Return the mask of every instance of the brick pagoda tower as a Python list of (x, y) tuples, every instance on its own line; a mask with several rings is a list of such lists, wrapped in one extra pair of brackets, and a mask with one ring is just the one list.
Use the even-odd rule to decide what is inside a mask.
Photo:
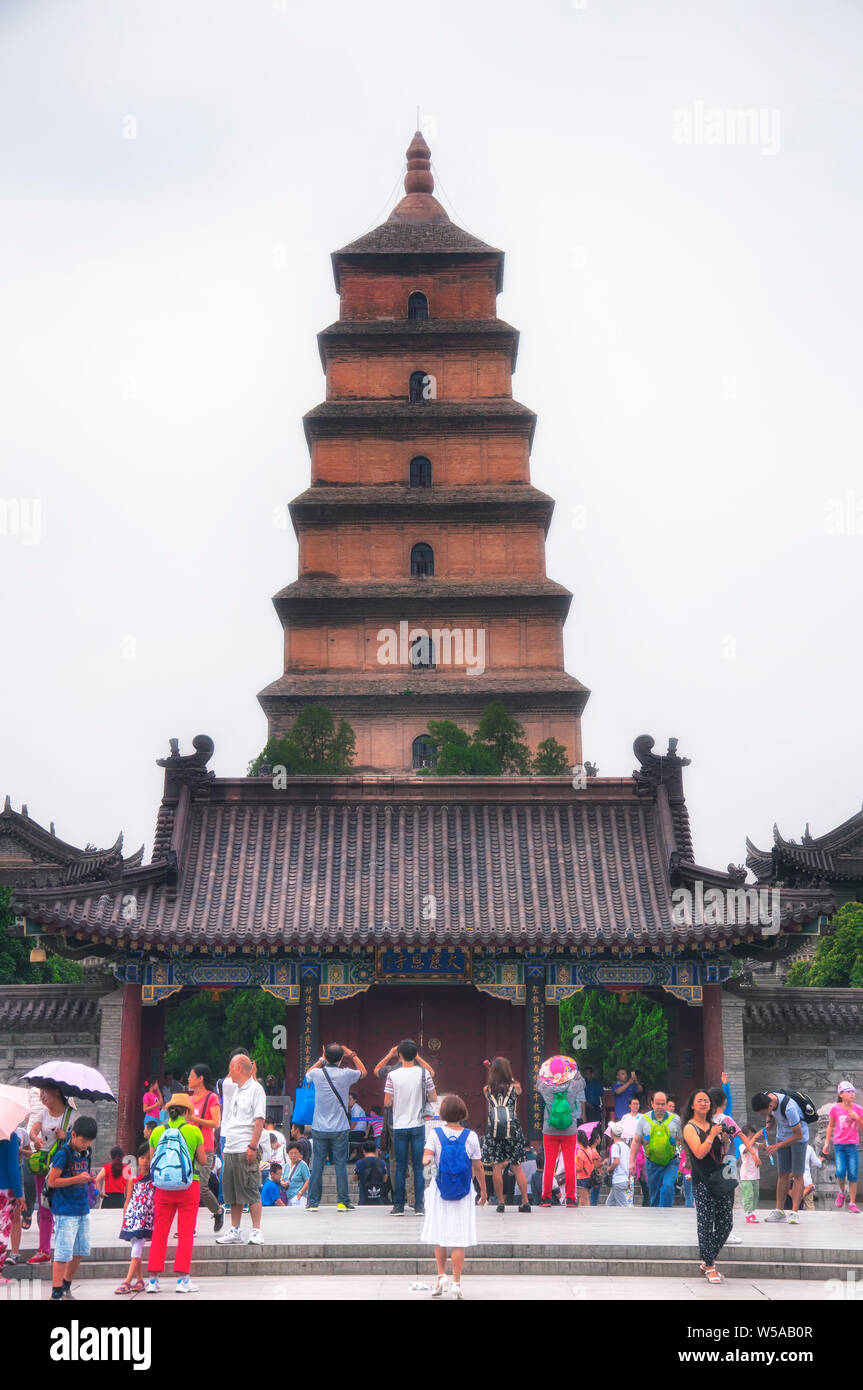
[(499, 698), (522, 723), (531, 749), (550, 736), (560, 740), (574, 763), (582, 760), (580, 716), (589, 692), (563, 669), (563, 628), (572, 594), (546, 576), (545, 540), (554, 502), (530, 484), (530, 453), (536, 416), (511, 396), (519, 333), (495, 315), (502, 284), (504, 254), (455, 226), (434, 195), (428, 144), (417, 131), (407, 152), (406, 194), (383, 225), (332, 255), (341, 315), (317, 337), (326, 379), (326, 400), (304, 419), (312, 466), (311, 486), (290, 504), (299, 546), (299, 577), (273, 599), (284, 629), (284, 674), (259, 695), (273, 737), (286, 732), (304, 704), (321, 703), (356, 729), (356, 771), (403, 772), (426, 765), (433, 753), (425, 736), (428, 719), (451, 719), (472, 731), (487, 703)]

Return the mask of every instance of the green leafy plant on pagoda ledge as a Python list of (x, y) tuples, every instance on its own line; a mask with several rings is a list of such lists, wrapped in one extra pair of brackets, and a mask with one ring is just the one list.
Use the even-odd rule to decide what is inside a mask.
[(562, 775), (570, 772), (571, 767), (566, 748), (555, 739), (551, 737), (542, 741), (538, 746), (533, 763), (533, 771), (539, 775)]
[(830, 934), (819, 939), (812, 959), (793, 963), (784, 982), (787, 986), (830, 987), (863, 987), (863, 903), (849, 902), (843, 905), (832, 918)]
[(535, 759), (524, 741), (524, 728), (506, 709), (502, 701), (492, 701), (482, 712), (478, 726), (472, 735), (451, 720), (428, 721), (428, 733), (438, 753), (435, 767), (424, 770), (427, 775), (449, 776), (461, 774), (498, 776), (504, 774), (528, 775), (532, 772), (542, 775), (564, 774), (570, 770), (566, 748), (551, 737), (540, 743)]
[(559, 1008), (560, 1046), (564, 1054), (572, 1051), (571, 1041), (574, 1029), (578, 1024), (584, 1030), (585, 1046), (575, 1052), (579, 1067), (592, 1066), (596, 1077), (606, 1085), (612, 1085), (617, 1068), (637, 1071), (641, 1084), (646, 1088), (665, 1084), (668, 1064), (668, 1026), (665, 1011), (660, 1003), (638, 993), (626, 995), (590, 988), (561, 1002)]
[(17, 984), (62, 983), (80, 982), (84, 978), (81, 965), (48, 951), (45, 963), (31, 963), (29, 957), (34, 940), (14, 937), (10, 933), (14, 918), (9, 906), (11, 894), (9, 888), (0, 888), (0, 985)]
[(248, 776), (259, 776), (266, 770), (283, 767), (288, 776), (311, 775), (336, 775), (350, 772), (355, 756), (355, 734), (351, 725), (343, 719), (336, 725), (330, 710), (322, 705), (310, 705), (302, 709), (287, 735), (269, 740), (260, 754), (248, 766)]

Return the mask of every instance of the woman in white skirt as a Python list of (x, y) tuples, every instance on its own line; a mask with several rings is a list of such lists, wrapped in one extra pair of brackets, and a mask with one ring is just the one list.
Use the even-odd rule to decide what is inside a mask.
[(447, 1095), (440, 1102), (441, 1125), (429, 1134), (423, 1157), (424, 1164), (435, 1163), (438, 1176), (427, 1186), (424, 1223), (420, 1240), (434, 1246), (438, 1277), (431, 1297), (439, 1297), (446, 1291), (448, 1281), (446, 1272), (448, 1253), (452, 1260), (452, 1295), (458, 1299), (462, 1298), (461, 1279), (466, 1247), (476, 1245), (475, 1194), (472, 1179), (477, 1178), (480, 1193), (479, 1205), (486, 1204), (486, 1187), (479, 1140), (475, 1132), (465, 1129), (468, 1112), (464, 1101), (459, 1096)]

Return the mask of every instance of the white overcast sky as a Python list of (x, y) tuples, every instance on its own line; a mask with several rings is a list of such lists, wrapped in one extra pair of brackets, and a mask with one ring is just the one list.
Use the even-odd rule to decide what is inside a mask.
[[(301, 415), (324, 396), (314, 334), (339, 315), (328, 254), (387, 217), (418, 106), (454, 219), (507, 253), (506, 281), (497, 312), (522, 332), (514, 395), (539, 413), (532, 479), (558, 501), (548, 543), (548, 573), (575, 593), (566, 635), (567, 669), (593, 690), (584, 718), (585, 752), (606, 776), (629, 774), (634, 736), (679, 737), (698, 861), (720, 867), (743, 860), (746, 833), (766, 848), (776, 819), (786, 835), (821, 834), (859, 810), (863, 793), (860, 708), (863, 523), (860, 410), (863, 93), (863, 12), (856, 0), (592, 1), (440, 0), (432, 4), (209, 0), (5, 0), (0, 8), (0, 400), (2, 415), (0, 790), (71, 842), (151, 844), (168, 737), (213, 736), (217, 774), (240, 775), (266, 738), (256, 692), (281, 673), (281, 631), (269, 598), (297, 575), (294, 533), (273, 528), (274, 511), (309, 484)], [(740, 107), (763, 113), (754, 143), (706, 143)], [(14, 531), (14, 499), (39, 499), (39, 544)]]

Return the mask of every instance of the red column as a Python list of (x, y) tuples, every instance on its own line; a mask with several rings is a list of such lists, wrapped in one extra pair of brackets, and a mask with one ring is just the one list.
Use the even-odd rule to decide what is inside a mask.
[(724, 1069), (724, 1055), (722, 1031), (722, 993), (720, 984), (705, 984), (703, 988), (703, 1033), (704, 1047), (703, 1084), (707, 1086), (720, 1085), (720, 1074)]
[(151, 1079), (163, 1075), (164, 1061), (165, 1021), (165, 1005), (163, 1001), (155, 1005), (143, 1007), (142, 1014), (140, 1059), (143, 1073)]
[(136, 983), (126, 983), (123, 988), (122, 1024), (118, 1086), (118, 1113), (117, 1142), (126, 1153), (134, 1153), (139, 1131), (142, 1123), (142, 1114), (139, 1110), (142, 1063), (141, 1058), (142, 1008), (141, 985)]

